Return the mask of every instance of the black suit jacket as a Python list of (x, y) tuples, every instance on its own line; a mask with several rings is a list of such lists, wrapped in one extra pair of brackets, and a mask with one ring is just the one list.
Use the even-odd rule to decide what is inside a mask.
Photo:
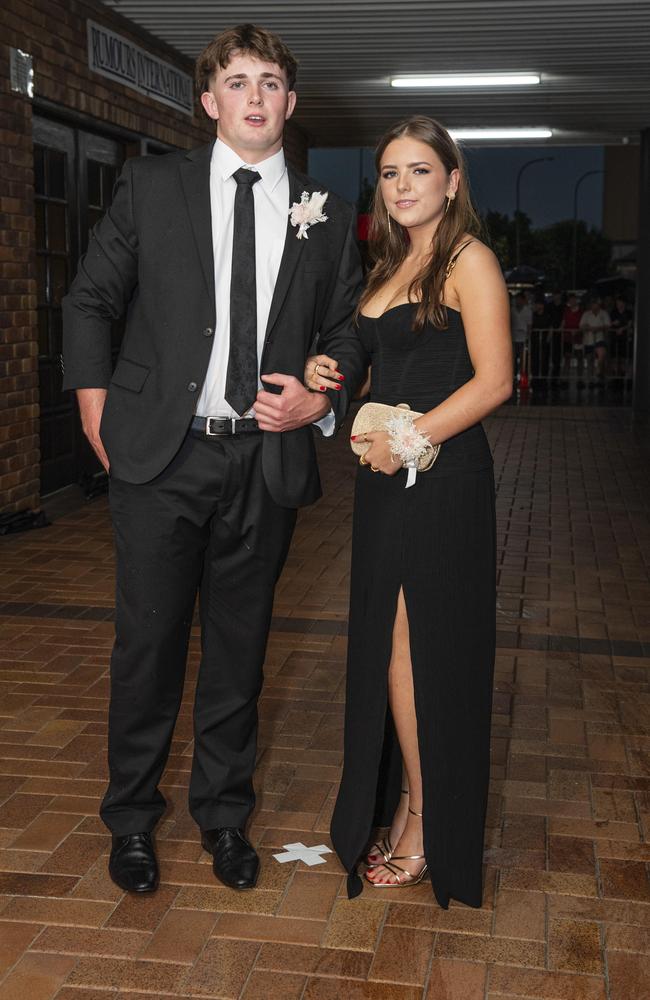
[[(89, 246), (64, 302), (64, 389), (109, 387), (99, 432), (111, 463), (111, 474), (135, 484), (150, 481), (170, 463), (188, 430), (206, 374), (212, 346), (216, 312), (209, 179), (212, 143), (196, 150), (127, 160), (117, 184), (109, 211), (93, 230)], [(338, 427), (365, 367), (365, 356), (353, 323), (353, 312), (360, 292), (362, 269), (355, 237), (355, 214), (349, 205), (330, 192), (325, 208), (329, 220), (311, 227), (307, 239), (296, 239), (297, 229), (288, 222), (287, 236), (269, 316), (260, 372), (278, 372), (303, 378), (304, 362), (318, 334), (318, 350), (335, 357), (345, 378), (342, 391), (328, 391)], [(310, 503), (321, 495), (311, 426), (288, 432), (263, 434), (263, 472), (270, 493), (279, 505), (294, 507)], [(290, 202), (299, 202), (303, 191), (324, 190), (319, 184), (289, 167)], [(111, 321), (126, 314), (126, 328), (117, 364), (112, 372), (110, 341)]]

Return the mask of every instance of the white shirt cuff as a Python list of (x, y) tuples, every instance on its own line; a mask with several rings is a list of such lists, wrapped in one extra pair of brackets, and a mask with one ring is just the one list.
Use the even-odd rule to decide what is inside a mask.
[(314, 426), (318, 427), (324, 437), (329, 437), (333, 435), (335, 428), (335, 418), (333, 410), (330, 409), (329, 413), (318, 421), (314, 422)]

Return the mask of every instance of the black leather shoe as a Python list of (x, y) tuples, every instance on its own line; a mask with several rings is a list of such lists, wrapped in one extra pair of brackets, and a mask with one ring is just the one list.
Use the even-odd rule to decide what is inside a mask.
[(123, 890), (136, 893), (153, 892), (159, 887), (159, 869), (150, 834), (145, 832), (123, 836), (113, 835), (112, 848), (109, 861), (109, 876)]
[(201, 832), (201, 845), (213, 858), (213, 868), (215, 876), (228, 887), (241, 890), (253, 888), (257, 881), (260, 868), (259, 856), (246, 838), (242, 829), (231, 827), (225, 827)]

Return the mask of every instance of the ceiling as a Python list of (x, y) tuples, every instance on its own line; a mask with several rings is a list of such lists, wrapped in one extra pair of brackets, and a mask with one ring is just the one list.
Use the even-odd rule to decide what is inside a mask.
[[(103, 0), (108, 5), (193, 59), (209, 39), (224, 28), (249, 20), (280, 33), (300, 61), (296, 119), (308, 133), (312, 146), (372, 146), (386, 127), (407, 114), (431, 113), (449, 127), (552, 127), (555, 135), (545, 143), (575, 144), (637, 142), (640, 128), (650, 127), (650, 0), (272, 0), (247, 3), (204, 0)], [(453, 92), (394, 89), (388, 83), (392, 75), (442, 73), (541, 72), (541, 86)]]

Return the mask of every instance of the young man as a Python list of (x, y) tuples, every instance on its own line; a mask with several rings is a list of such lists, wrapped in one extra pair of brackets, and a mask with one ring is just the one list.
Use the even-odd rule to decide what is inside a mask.
[[(317, 184), (284, 164), (282, 128), (294, 109), (296, 61), (279, 37), (252, 25), (242, 25), (218, 35), (197, 60), (197, 80), (204, 110), (217, 124), (217, 140), (200, 149), (126, 161), (110, 210), (96, 228), (65, 303), (65, 388), (77, 389), (83, 428), (110, 475), (110, 501), (117, 555), (116, 640), (112, 656), (109, 725), (110, 782), (100, 813), (114, 838), (108, 871), (124, 890), (143, 892), (157, 888), (158, 870), (151, 834), (167, 803), (158, 789), (182, 695), (186, 656), (196, 594), (199, 589), (202, 653), (194, 707), (195, 744), (188, 802), (217, 877), (232, 888), (247, 889), (256, 884), (260, 862), (243, 829), (253, 809), (258, 700), (275, 585), (286, 557), (299, 506), (314, 502), (321, 493), (310, 424), (322, 421), (326, 434), (342, 419), (362, 371), (363, 354), (351, 322), (362, 278), (352, 209), (332, 194), (318, 213)], [(310, 393), (302, 384), (304, 362), (317, 334), (323, 351), (339, 360), (340, 392)], [(126, 332), (115, 371), (111, 374), (110, 323), (125, 312)], [(308, 239), (289, 217), (290, 205), (310, 198)]]

